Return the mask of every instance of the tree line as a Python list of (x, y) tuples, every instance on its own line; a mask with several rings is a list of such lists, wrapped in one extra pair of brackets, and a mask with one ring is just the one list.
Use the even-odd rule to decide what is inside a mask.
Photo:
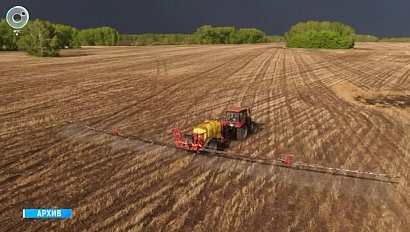
[(237, 29), (233, 27), (214, 27), (210, 25), (206, 25), (197, 29), (194, 34), (199, 44), (244, 44), (263, 43), (267, 42), (265, 33), (258, 29), (254, 28), (243, 28)]
[(129, 35), (121, 35), (120, 44), (129, 45), (168, 45), (191, 44), (243, 44), (266, 43), (277, 39), (281, 36), (271, 37), (267, 36), (263, 31), (255, 28), (243, 28), (237, 29), (234, 27), (216, 27), (209, 25), (201, 26), (192, 34), (151, 34)]
[(375, 36), (369, 35), (363, 35), (357, 34), (355, 40), (355, 41), (360, 42), (410, 42), (410, 37), (399, 37), (385, 38), (387, 37), (380, 38)]
[(120, 35), (120, 40), (119, 45), (135, 45), (139, 46), (150, 45), (173, 45), (192, 44), (196, 44), (196, 41), (194, 35), (186, 34), (155, 34), (151, 33), (149, 34), (126, 34)]
[(382, 42), (410, 42), (410, 37), (399, 37), (395, 38), (383, 38), (378, 41)]
[(16, 36), (5, 20), (0, 20), (0, 51), (5, 51), (22, 50), (32, 55), (39, 56), (58, 56), (60, 49), (69, 48), (74, 48), (82, 46), (104, 46), (127, 45), (168, 45), (191, 44), (246, 44), (280, 42), (286, 42), (286, 47), (325, 48), (352, 48), (355, 41), (362, 42), (410, 42), (410, 38), (380, 38), (370, 35), (366, 35), (356, 34), (354, 29), (350, 26), (337, 22), (321, 21), (323, 22), (311, 21), (298, 23), (290, 28), (291, 29), (282, 36), (268, 36), (261, 30), (254, 28), (216, 27), (210, 25), (206, 25), (198, 28), (193, 34), (158, 34), (120, 35), (118, 31), (110, 27), (102, 27), (87, 29), (78, 29), (71, 26), (56, 24), (46, 21), (37, 19), (29, 22), (27, 26), (21, 30), (20, 35)]
[(119, 33), (115, 29), (108, 27), (103, 27), (80, 30), (70, 26), (52, 23), (47, 21), (37, 19), (28, 23), (26, 27), (21, 30), (19, 36), (14, 33), (12, 28), (10, 28), (5, 20), (0, 20), (0, 50), (19, 50), (26, 51), (28, 54), (38, 56), (58, 56), (60, 49), (69, 48), (74, 48), (82, 46), (92, 46), (96, 45), (109, 46), (117, 45), (119, 38)]
[(379, 38), (375, 36), (369, 35), (361, 35), (357, 34), (355, 40), (355, 41), (360, 42), (410, 42), (410, 37), (405, 37), (387, 38)]
[(278, 36), (268, 36), (261, 30), (254, 28), (243, 28), (237, 29), (233, 27), (214, 27), (210, 25), (206, 25), (199, 28), (192, 34), (152, 34), (130, 35), (120, 35), (118, 31), (109, 27), (101, 27), (81, 30), (67, 25), (57, 24), (42, 20), (37, 19), (29, 22), (25, 28), (21, 30), (20, 35), (16, 36), (5, 20), (0, 20), (0, 50), (22, 50), (32, 55), (39, 56), (58, 56), (60, 49), (69, 48), (74, 48), (82, 46), (98, 46), (133, 45), (167, 45), (190, 44), (243, 44), (264, 43), (278, 41), (282, 41), (284, 37)]
[(380, 39), (379, 38), (375, 36), (369, 35), (356, 34), (355, 37), (355, 42), (378, 42)]

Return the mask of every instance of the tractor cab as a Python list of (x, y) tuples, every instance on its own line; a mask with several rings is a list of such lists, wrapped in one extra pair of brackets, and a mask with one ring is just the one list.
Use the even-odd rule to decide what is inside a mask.
[(247, 138), (250, 133), (255, 133), (257, 129), (255, 121), (252, 121), (250, 108), (245, 107), (235, 107), (228, 109), (225, 113), (225, 119), (221, 122), (224, 127), (224, 135), (229, 138), (235, 138), (238, 140), (242, 140)]
[(244, 108), (231, 108), (226, 111), (225, 118), (226, 122), (229, 122), (230, 124), (239, 123), (245, 123), (249, 121), (251, 119), (250, 114), (250, 109)]

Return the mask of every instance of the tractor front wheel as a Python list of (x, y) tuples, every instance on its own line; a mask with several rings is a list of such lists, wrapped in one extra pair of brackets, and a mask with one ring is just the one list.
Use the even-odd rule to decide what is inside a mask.
[(246, 125), (241, 128), (238, 128), (237, 130), (236, 137), (237, 135), (237, 140), (243, 140), (247, 138), (248, 136), (248, 128)]

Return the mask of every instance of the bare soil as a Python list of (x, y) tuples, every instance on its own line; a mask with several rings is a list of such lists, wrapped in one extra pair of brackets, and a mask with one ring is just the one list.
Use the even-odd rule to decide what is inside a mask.
[[(410, 43), (358, 43), (355, 49), (344, 50), (285, 49), (280, 45), (104, 47), (64, 51), (60, 58), (34, 58), (19, 52), (0, 53), (0, 187), (0, 231), (107, 231), (216, 231), (410, 231), (410, 120), (408, 116), (410, 89)], [(262, 130), (243, 142), (232, 141), (229, 151), (272, 158), (287, 152), (298, 161), (329, 166), (401, 175), (400, 184), (394, 184), (319, 174), (196, 155), (170, 148), (135, 142), (91, 132), (63, 122), (69, 120), (110, 131), (114, 126), (120, 132), (168, 142), (172, 141), (171, 128), (189, 129), (211, 115), (219, 115), (227, 108), (234, 105), (248, 105), (252, 107), (255, 120), (263, 124)], [(74, 217), (70, 220), (22, 220), (22, 208), (74, 208)]]

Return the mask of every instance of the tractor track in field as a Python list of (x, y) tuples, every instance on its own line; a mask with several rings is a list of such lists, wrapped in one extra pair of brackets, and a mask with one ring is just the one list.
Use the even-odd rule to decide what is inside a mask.
[[(214, 94), (210, 93), (202, 93), (204, 98), (199, 101), (192, 101), (192, 103), (188, 105), (186, 104), (177, 104), (180, 103), (185, 103), (186, 95), (181, 96), (175, 95), (175, 98), (169, 104), (175, 105), (174, 109), (175, 113), (168, 113), (161, 110), (161, 104), (158, 104), (158, 107), (151, 106), (153, 110), (152, 109), (152, 113), (161, 116), (150, 119), (145, 119), (144, 122), (137, 121), (139, 128), (149, 128), (156, 122), (160, 121), (161, 123), (169, 118), (173, 118), (177, 117), (180, 112), (186, 112), (197, 105), (202, 105), (206, 105), (208, 101), (212, 99)], [(220, 85), (224, 83), (226, 78), (234, 74), (248, 65), (252, 59), (250, 59), (231, 71), (230, 68), (226, 68), (226, 73), (222, 74), (225, 76), (219, 80), (213, 81), (216, 83), (207, 84), (206, 86), (211, 89), (216, 88)], [(154, 131), (158, 131), (164, 133), (169, 132), (171, 128), (168, 130), (164, 131), (164, 127), (160, 127), (156, 128), (155, 127), (147, 131), (144, 129), (143, 132), (137, 133), (142, 136), (145, 135), (153, 134)], [(197, 111), (191, 113), (191, 118), (196, 117), (201, 118), (208, 113), (206, 109), (202, 110), (198, 109)], [(142, 107), (150, 103), (145, 103), (141, 102), (138, 107)], [(221, 106), (225, 106), (227, 105), (226, 101), (221, 103)], [(213, 108), (217, 108), (220, 104), (213, 104)], [(255, 59), (263, 54), (256, 54)], [(194, 95), (193, 99), (200, 97)], [(238, 59), (242, 60), (244, 57), (239, 57)], [(228, 65), (233, 62), (235, 61), (229, 61)], [(198, 80), (192, 79), (194, 83)], [(118, 121), (117, 122), (111, 125), (117, 125)], [(222, 69), (222, 67), (218, 67), (218, 70)], [(242, 62), (236, 61), (237, 64)], [(201, 103), (205, 100), (204, 104)], [(195, 88), (195, 86), (192, 87)]]
[[(135, 76), (131, 76), (133, 77), (128, 77), (121, 79), (121, 82), (118, 82), (118, 79), (111, 81), (112, 85), (110, 86), (108, 81), (104, 81), (103, 85), (101, 85), (85, 90), (77, 92), (77, 94), (71, 97), (63, 96), (59, 98), (55, 98), (46, 102), (42, 102), (38, 104), (31, 107), (25, 107), (24, 110), (35, 109), (41, 106), (47, 108), (47, 106), (42, 105), (46, 104), (62, 102), (68, 102), (74, 100), (78, 100), (82, 98), (86, 93), (89, 94), (95, 93), (102, 94), (101, 88), (109, 89), (123, 84), (123, 83), (127, 83), (131, 80), (135, 80)], [(196, 60), (188, 56), (184, 55), (180, 55), (176, 57), (172, 57), (172, 62), (179, 62), (183, 63), (173, 68), (183, 67), (187, 62), (191, 62)], [(141, 64), (140, 67), (144, 67), (142, 71), (139, 67), (138, 71), (141, 72), (144, 70), (148, 70), (156, 68), (157, 63), (150, 60), (146, 62)], [(132, 64), (127, 64), (127, 66), (118, 67), (117, 69), (118, 71), (126, 69), (130, 67), (137, 68)], [(199, 58), (202, 59), (208, 55), (214, 52), (210, 51), (204, 54), (201, 54)], [(41, 86), (48, 86), (44, 84), (50, 84), (48, 80), (43, 82), (38, 85)], [(8, 114), (13, 114), (22, 112), (18, 110), (13, 112), (9, 112)], [(109, 68), (111, 73), (115, 74), (116, 70), (112, 70), (112, 68)], [(6, 89), (10, 92), (15, 92), (16, 89)], [(147, 78), (146, 74), (140, 79)], [(194, 54), (194, 58), (200, 55), (198, 54)], [(115, 62), (114, 64), (110, 64), (110, 66), (115, 67)], [(83, 72), (80, 68), (77, 72)], [(94, 69), (99, 69), (100, 65)], [(119, 64), (124, 63), (121, 61), (119, 61)], [(25, 113), (30, 113), (29, 111)], [(92, 81), (89, 82), (92, 83)]]
[[(358, 81), (363, 80), (367, 82), (361, 83), (359, 87), (366, 87), (366, 88), (374, 86), (380, 86), (386, 83), (400, 89), (409, 90), (408, 87), (400, 85), (387, 80), (390, 78), (392, 73), (395, 73), (397, 70), (393, 67), (387, 68), (383, 66), (376, 66), (377, 71), (373, 71), (373, 69), (369, 69), (374, 72), (370, 73), (363, 71), (368, 69), (369, 64), (364, 62), (361, 66), (355, 67), (355, 61), (349, 61), (335, 60), (336, 65), (332, 66), (332, 68), (336, 67), (341, 68), (348, 71), (355, 76), (360, 78)], [(381, 63), (388, 62), (388, 60), (386, 60), (382, 57), (377, 60), (371, 63), (376, 63), (376, 65)], [(351, 75), (348, 80), (354, 83), (358, 82), (352, 76)], [(380, 81), (375, 83), (374, 80)], [(369, 81), (373, 81), (370, 84)]]
[[(203, 93), (203, 99), (197, 101), (193, 101), (191, 104), (180, 106), (177, 102), (183, 102), (187, 99), (184, 99), (184, 95), (180, 96), (172, 101), (177, 101), (174, 106), (175, 111), (176, 113), (171, 114), (167, 114), (159, 110), (159, 112), (155, 109), (153, 109), (155, 113), (160, 114), (158, 115), (163, 115), (168, 118), (173, 118), (177, 117), (180, 112), (186, 112), (197, 105), (204, 105), (209, 101), (213, 100), (214, 96), (216, 96), (217, 92), (213, 93)], [(231, 71), (228, 67), (229, 72), (223, 74), (222, 80), (217, 80), (212, 83), (206, 85), (211, 89), (217, 89), (219, 85), (223, 85), (228, 77), (233, 75), (247, 66), (248, 66), (252, 59), (250, 59), (246, 62), (245, 62), (238, 67)], [(207, 113), (206, 108), (202, 111), (191, 112), (190, 116), (194, 118), (197, 117), (204, 117)], [(149, 119), (143, 124), (139, 124), (142, 128), (146, 128), (153, 124), (157, 120), (161, 120), (164, 118), (156, 118), (151, 120)], [(224, 101), (218, 104), (212, 103), (213, 108), (218, 108), (221, 106), (226, 106), (228, 100), (224, 100)], [(264, 53), (260, 54), (258, 53), (254, 59), (256, 59)], [(144, 133), (150, 133), (150, 131)], [(192, 87), (195, 88), (195, 86)]]
[(211, 68), (207, 68), (203, 71), (202, 71), (197, 74), (173, 83), (173, 85), (169, 86), (157, 93), (142, 100), (129, 105), (118, 111), (99, 121), (92, 123), (93, 126), (97, 125), (102, 122), (107, 123), (111, 122), (110, 120), (116, 116), (126, 117), (134, 113), (138, 110), (137, 106), (143, 104), (156, 97), (160, 98), (162, 96), (167, 94), (170, 95), (176, 91), (180, 90), (179, 87), (194, 83), (202, 76), (210, 76), (211, 74), (220, 70), (224, 67), (229, 65), (235, 63), (235, 61), (243, 58), (249, 54), (244, 54), (238, 58), (236, 57), (230, 60), (226, 61), (221, 64), (217, 64), (216, 66)]
[[(344, 124), (345, 125), (349, 125), (349, 119), (345, 117), (338, 117), (339, 114), (340, 116), (343, 112), (340, 111), (338, 107), (331, 106), (333, 105), (331, 104), (324, 104), (320, 107), (323, 107), (326, 111), (330, 113), (332, 119), (340, 121), (337, 124), (340, 126)], [(329, 98), (328, 99), (329, 102), (333, 102), (337, 98), (331, 90), (327, 86), (323, 84), (319, 81), (320, 82), (314, 82), (320, 85), (320, 86), (321, 87), (317, 86), (314, 88), (319, 90), (321, 94), (324, 94), (323, 99)], [(354, 131), (352, 131), (347, 133), (352, 135), (356, 137), (356, 139), (352, 141), (354, 142), (358, 142), (362, 141), (363, 137), (358, 137), (360, 136), (355, 135)], [(367, 124), (366, 128), (368, 128), (367, 132), (364, 133), (367, 135), (369, 135), (371, 131), (372, 126), (371, 122), (367, 120)], [(355, 117), (355, 120), (358, 120), (355, 112), (353, 112), (348, 116), (351, 117)], [(310, 73), (314, 79), (318, 79), (318, 78), (313, 72), (311, 73)], [(302, 66), (307, 67), (306, 63), (302, 61)], [(342, 108), (347, 108), (347, 104), (346, 106)], [(342, 121), (338, 120), (340, 119), (344, 120)], [(339, 107), (340, 105), (342, 103), (339, 103)], [(343, 103), (346, 104), (348, 103)], [(325, 130), (324, 133), (326, 132)], [(366, 137), (365, 135), (364, 138)], [(352, 152), (354, 151), (349, 151)]]
[[(360, 136), (355, 134), (354, 130), (353, 129), (350, 133), (356, 137), (356, 142), (363, 141), (367, 140), (369, 141), (361, 145), (365, 148), (370, 147), (372, 143), (373, 144), (377, 144), (375, 141), (376, 137), (373, 135), (377, 135), (382, 134), (380, 135), (384, 136), (378, 128), (372, 121), (367, 118), (369, 117), (364, 117), (361, 113), (353, 111), (348, 115), (351, 116), (355, 116), (355, 120), (358, 121), (359, 117), (367, 123), (364, 123), (369, 130), (366, 132), (365, 136)], [(337, 108), (333, 107), (333, 109), (331, 109), (327, 110), (333, 115), (332, 119), (333, 117), (335, 119), (340, 118), (334, 113), (337, 112)], [(334, 93), (330, 91), (328, 96), (332, 96), (331, 101), (335, 101), (338, 97), (334, 95)], [(347, 125), (349, 124), (348, 120), (346, 120), (340, 124), (339, 125), (343, 124)], [(369, 137), (367, 136), (372, 136), (369, 140), (365, 138)], [(384, 117), (382, 117), (383, 120), (388, 120)], [(373, 159), (377, 162), (377, 158)], [(380, 162), (378, 166), (382, 166)], [(347, 105), (343, 108), (347, 108), (348, 105)], [(337, 113), (341, 115), (342, 112)], [(329, 107), (332, 104), (328, 104)], [(388, 137), (387, 139), (386, 137), (387, 141), (389, 141)], [(365, 152), (369, 152), (368, 150)], [(331, 89), (326, 89), (329, 90)], [(344, 103), (347, 104), (349, 103)]]

